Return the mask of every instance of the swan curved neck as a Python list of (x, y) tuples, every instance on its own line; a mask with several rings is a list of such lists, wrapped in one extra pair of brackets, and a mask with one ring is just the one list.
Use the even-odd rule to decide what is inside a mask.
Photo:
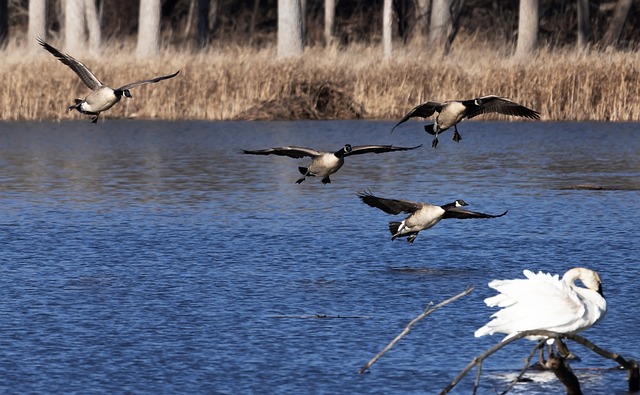
[(590, 290), (595, 291), (603, 297), (604, 297), (603, 293), (600, 279), (597, 273), (591, 270), (583, 268), (577, 267), (579, 268), (573, 268), (568, 271), (563, 275), (562, 280), (566, 283), (575, 288), (575, 281), (579, 279), (583, 283), (586, 288)]
[(573, 268), (568, 271), (563, 275), (562, 280), (565, 282), (573, 285), (577, 279), (581, 279), (583, 275), (583, 269), (581, 268)]

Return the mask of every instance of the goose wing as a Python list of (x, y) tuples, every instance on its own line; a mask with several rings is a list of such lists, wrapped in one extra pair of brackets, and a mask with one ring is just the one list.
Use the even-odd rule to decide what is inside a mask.
[(353, 146), (351, 152), (347, 152), (343, 155), (345, 156), (362, 154), (371, 153), (382, 153), (396, 151), (403, 151), (416, 149), (422, 146), (422, 144), (417, 146), (411, 147), (398, 147), (390, 145), (371, 145), (357, 146)]
[(436, 111), (440, 112), (446, 103), (436, 102), (429, 101), (429, 102), (424, 103), (417, 106), (410, 111), (392, 128), (392, 132), (400, 125), (408, 120), (413, 117), (419, 117), (426, 118), (432, 116)]
[(486, 96), (463, 102), (468, 109), (466, 116), (467, 118), (471, 118), (481, 114), (490, 113), (498, 113), (506, 115), (522, 117), (532, 119), (540, 119), (540, 113), (521, 105), (508, 99), (492, 95)]
[(402, 212), (407, 213), (412, 213), (423, 207), (422, 203), (405, 200), (387, 199), (375, 196), (369, 191), (362, 191), (358, 193), (358, 197), (366, 204), (372, 207), (377, 208), (389, 214), (397, 215)]
[(262, 155), (272, 155), (285, 156), (293, 158), (312, 157), (316, 157), (321, 155), (324, 153), (308, 148), (303, 147), (287, 146), (256, 150), (241, 150), (243, 154)]
[(176, 76), (180, 71), (181, 70), (179, 70), (174, 73), (169, 75), (162, 76), (154, 78), (135, 82), (122, 86), (116, 90), (124, 90), (131, 89), (138, 86), (150, 83), (156, 83), (160, 81), (172, 78)]
[(495, 218), (500, 217), (505, 215), (509, 211), (506, 211), (498, 215), (494, 215), (467, 210), (460, 207), (451, 207), (446, 209), (444, 214), (443, 219), (450, 218), (460, 219), (483, 218)]
[(69, 67), (76, 73), (86, 86), (92, 90), (96, 90), (104, 85), (97, 78), (84, 64), (67, 54), (62, 53), (47, 43), (42, 38), (38, 38), (38, 43), (60, 61)]

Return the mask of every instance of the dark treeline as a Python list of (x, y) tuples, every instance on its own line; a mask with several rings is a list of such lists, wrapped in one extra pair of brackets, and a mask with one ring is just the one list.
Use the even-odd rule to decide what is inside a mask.
[[(259, 46), (273, 41), (277, 31), (277, 0), (210, 0), (206, 6), (208, 10), (208, 21), (206, 30), (209, 43), (217, 43)], [(515, 40), (517, 32), (519, 0), (465, 0), (459, 19), (459, 35), (467, 35), (491, 42), (503, 43)], [(381, 39), (383, 0), (337, 0), (336, 4), (335, 23), (335, 34), (339, 44), (376, 43)], [(556, 0), (540, 0), (540, 43), (555, 46), (573, 45), (576, 40), (577, 20), (576, 1)], [(162, 35), (166, 42), (175, 43), (192, 42), (197, 33), (198, 5), (205, 2), (196, 0), (163, 0), (162, 5)], [(121, 39), (136, 35), (137, 30), (139, 6), (138, 1), (124, 0), (96, 0), (99, 6), (101, 28), (106, 39), (114, 38)], [(428, 15), (418, 15), (415, 4), (416, 0), (394, 0), (394, 33), (396, 38), (405, 42), (423, 36), (429, 21)], [(603, 37), (612, 17), (616, 1), (589, 1), (589, 17), (591, 24), (590, 43), (597, 44)], [(323, 44), (324, 0), (306, 0), (305, 22), (307, 45)], [(621, 49), (635, 46), (640, 35), (640, 8), (636, 2), (630, 10), (619, 41)], [(26, 30), (28, 0), (9, 1), (9, 17), (10, 35)], [(61, 0), (49, 0), (47, 30), (55, 35), (63, 33)]]

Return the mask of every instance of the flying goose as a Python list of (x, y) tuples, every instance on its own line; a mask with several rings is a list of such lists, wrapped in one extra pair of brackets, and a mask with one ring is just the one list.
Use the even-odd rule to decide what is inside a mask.
[(278, 147), (259, 150), (241, 150), (242, 153), (256, 155), (276, 155), (294, 158), (311, 157), (312, 160), (308, 167), (298, 167), (299, 171), (304, 176), (295, 182), (299, 184), (308, 176), (322, 177), (322, 184), (332, 183), (329, 176), (339, 170), (344, 165), (344, 157), (355, 155), (370, 153), (380, 153), (411, 150), (421, 147), (422, 145), (411, 147), (395, 147), (391, 145), (376, 145), (354, 146), (347, 144), (336, 152), (324, 152), (315, 150), (310, 148), (290, 146)]
[(389, 222), (389, 228), (391, 235), (391, 241), (399, 237), (407, 237), (407, 241), (412, 244), (420, 231), (429, 229), (437, 224), (443, 219), (454, 218), (458, 219), (481, 218), (496, 218), (504, 215), (508, 212), (506, 211), (498, 215), (493, 215), (471, 211), (461, 208), (468, 205), (464, 200), (458, 199), (451, 203), (440, 206), (424, 203), (405, 200), (399, 200), (382, 198), (375, 196), (369, 191), (362, 191), (357, 194), (363, 202), (372, 207), (377, 208), (389, 214), (396, 215), (402, 212), (410, 215), (400, 222), (393, 221)]
[(442, 102), (438, 102), (430, 101), (419, 105), (413, 109), (408, 113), (393, 127), (392, 132), (400, 125), (413, 117), (419, 117), (426, 118), (432, 116), (434, 112), (438, 112), (434, 125), (425, 125), (425, 131), (434, 136), (432, 144), (433, 149), (437, 146), (439, 134), (445, 131), (453, 126), (455, 130), (453, 140), (458, 142), (462, 139), (457, 129), (457, 124), (465, 118), (472, 118), (479, 115), (487, 113), (498, 113), (506, 115), (517, 116), (533, 119), (539, 119), (539, 113), (512, 101), (508, 99), (493, 95), (490, 95), (468, 100), (454, 100)]
[[(572, 268), (565, 273), (561, 279), (556, 275), (540, 272), (536, 274), (528, 270), (522, 271), (527, 279), (493, 280), (488, 285), (500, 293), (483, 301), (490, 307), (498, 307), (502, 309), (492, 314), (492, 320), (475, 332), (475, 337), (496, 333), (506, 334), (504, 341), (525, 330), (547, 330), (562, 333), (577, 333), (589, 328), (601, 320), (606, 314), (607, 304), (603, 294), (599, 275), (594, 271), (584, 268)], [(575, 280), (581, 280), (586, 288), (575, 285)], [(531, 335), (530, 340), (539, 340), (541, 337)]]
[(61, 52), (47, 43), (42, 38), (38, 38), (39, 44), (61, 62), (73, 70), (84, 83), (84, 84), (93, 91), (83, 99), (75, 98), (75, 104), (68, 107), (69, 111), (75, 109), (84, 114), (93, 115), (92, 123), (96, 124), (100, 113), (107, 110), (120, 101), (123, 95), (128, 98), (132, 97), (129, 90), (138, 86), (150, 83), (156, 83), (163, 80), (175, 77), (179, 72), (179, 70), (173, 74), (135, 82), (113, 89), (100, 82), (97, 78), (85, 65), (69, 55)]

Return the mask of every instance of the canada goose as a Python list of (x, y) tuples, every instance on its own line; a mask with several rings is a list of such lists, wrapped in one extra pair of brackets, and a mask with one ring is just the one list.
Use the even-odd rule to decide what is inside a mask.
[(329, 176), (339, 170), (344, 165), (344, 157), (355, 155), (370, 153), (382, 153), (396, 151), (403, 151), (415, 149), (423, 145), (412, 147), (396, 147), (389, 145), (376, 145), (354, 146), (347, 144), (336, 152), (323, 152), (308, 148), (302, 147), (288, 146), (257, 150), (241, 150), (243, 154), (264, 155), (274, 155), (285, 156), (295, 158), (309, 157), (313, 158), (308, 167), (298, 167), (299, 171), (304, 176), (295, 182), (299, 184), (304, 181), (307, 176), (311, 176), (322, 177), (322, 184), (332, 183)]
[(419, 232), (433, 227), (443, 219), (454, 218), (458, 219), (481, 218), (496, 218), (505, 215), (507, 211), (498, 215), (491, 215), (467, 210), (460, 207), (469, 205), (464, 200), (458, 199), (451, 203), (440, 206), (405, 200), (386, 199), (375, 196), (369, 191), (362, 191), (357, 194), (363, 202), (372, 207), (377, 208), (389, 214), (396, 215), (402, 212), (410, 214), (407, 218), (400, 222), (393, 221), (389, 222), (389, 229), (392, 236), (390, 240), (394, 240), (399, 237), (407, 237), (408, 243), (413, 243)]
[[(594, 271), (584, 268), (572, 268), (565, 273), (561, 279), (556, 275), (539, 272), (535, 274), (528, 270), (522, 271), (527, 279), (493, 280), (488, 285), (500, 293), (483, 301), (490, 307), (499, 307), (503, 308), (492, 315), (492, 320), (475, 332), (475, 337), (496, 333), (507, 334), (503, 341), (527, 330), (547, 330), (562, 333), (576, 333), (589, 328), (601, 320), (606, 314), (607, 304), (603, 294), (599, 275)], [(586, 288), (575, 285), (575, 280), (581, 280)], [(529, 340), (540, 340), (540, 336), (530, 336)]]
[(179, 70), (173, 74), (135, 82), (113, 89), (100, 82), (97, 78), (85, 65), (69, 55), (62, 53), (47, 43), (42, 38), (38, 38), (39, 44), (64, 64), (74, 71), (92, 92), (83, 99), (75, 98), (75, 104), (68, 107), (69, 111), (75, 109), (84, 114), (93, 115), (92, 123), (96, 124), (100, 113), (107, 110), (120, 101), (123, 95), (128, 98), (132, 97), (129, 89), (142, 85), (150, 83), (156, 83), (163, 80), (175, 77), (180, 72)]
[(424, 127), (426, 132), (434, 136), (432, 147), (435, 148), (438, 143), (438, 135), (453, 126), (455, 130), (453, 140), (459, 142), (461, 137), (457, 129), (457, 124), (465, 118), (472, 118), (478, 115), (486, 113), (498, 113), (506, 115), (517, 116), (533, 119), (539, 119), (539, 113), (512, 101), (508, 99), (492, 95), (467, 100), (454, 100), (442, 102), (435, 102), (431, 101), (417, 106), (408, 113), (393, 127), (392, 132), (401, 124), (413, 117), (419, 117), (426, 118), (432, 116), (434, 112), (438, 112), (435, 123)]

